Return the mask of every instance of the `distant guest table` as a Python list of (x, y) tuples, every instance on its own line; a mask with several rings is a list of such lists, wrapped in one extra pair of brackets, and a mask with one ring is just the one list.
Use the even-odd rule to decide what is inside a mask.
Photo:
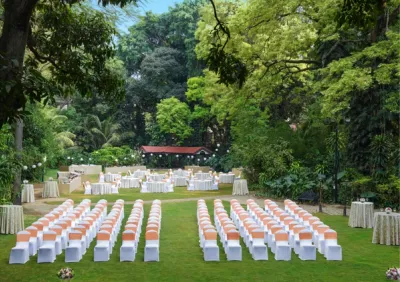
[(21, 193), (21, 200), (23, 203), (28, 202), (26, 203), (35, 202), (34, 192), (34, 188), (33, 184), (23, 184), (23, 189)]
[(92, 183), (91, 186), (92, 194), (96, 195), (101, 194), (99, 195), (107, 194), (111, 194), (112, 183)]
[(147, 182), (146, 187), (147, 185), (147, 192), (156, 193), (167, 193), (169, 189), (168, 188), (168, 183), (164, 182)]
[(123, 177), (121, 180), (121, 188), (138, 188), (140, 187), (140, 183), (139, 178), (127, 177)]
[(385, 212), (376, 212), (374, 215), (374, 226), (372, 243), (382, 244), (389, 245), (400, 245), (400, 213), (392, 213), (388, 214)]
[(212, 183), (212, 181), (210, 180), (193, 180), (189, 182), (189, 185), (188, 190), (213, 190)]
[(59, 197), (59, 192), (58, 185), (57, 181), (45, 181), (44, 183), (44, 187), (42, 195), (42, 198), (55, 198)]
[(175, 176), (184, 177), (189, 177), (190, 173), (189, 171), (183, 170), (177, 170), (173, 172), (174, 177)]
[(352, 202), (350, 216), (348, 225), (351, 227), (372, 228), (373, 226), (373, 215), (374, 211), (373, 204), (372, 202)]
[(137, 172), (136, 170), (133, 174), (133, 175), (135, 178), (139, 178), (141, 179), (145, 177), (147, 173), (147, 171), (139, 170)]
[(195, 176), (197, 179), (201, 180), (205, 180), (212, 179), (212, 177), (209, 173), (205, 173), (199, 172), (200, 173), (196, 173)]
[(104, 178), (106, 182), (111, 182), (116, 181), (116, 178), (120, 178), (122, 176), (118, 174), (114, 174), (108, 173), (106, 174), (104, 174)]
[(186, 180), (186, 178), (185, 177), (173, 176), (172, 179), (173, 179), (174, 187), (181, 186), (185, 186), (187, 185)]
[(15, 234), (19, 232), (20, 231), (24, 230), (24, 221), (23, 210), (22, 206), (18, 205), (0, 205), (0, 233), (3, 234)]
[(148, 176), (150, 177), (149, 178), (154, 181), (162, 181), (165, 177), (165, 175), (161, 174), (152, 174)]
[(235, 177), (235, 175), (233, 174), (222, 174), (220, 173), (219, 177), (220, 183), (226, 183), (224, 184), (230, 183), (234, 183)]
[(235, 180), (233, 186), (233, 190), (232, 195), (248, 195), (249, 193), (247, 184), (247, 180)]

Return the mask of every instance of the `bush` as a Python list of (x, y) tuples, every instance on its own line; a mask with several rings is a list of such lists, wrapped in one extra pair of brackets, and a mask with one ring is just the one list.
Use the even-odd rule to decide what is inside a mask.
[(122, 165), (125, 166), (135, 164), (141, 164), (141, 159), (138, 153), (134, 151), (127, 146), (123, 146), (121, 147), (108, 147), (95, 151), (91, 155), (94, 163), (99, 164), (103, 166), (118, 166)]

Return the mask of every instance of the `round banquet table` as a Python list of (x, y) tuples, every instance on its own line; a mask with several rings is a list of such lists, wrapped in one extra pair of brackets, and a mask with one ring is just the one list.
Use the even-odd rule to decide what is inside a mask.
[(143, 179), (146, 175), (147, 171), (143, 171), (139, 170), (137, 172), (136, 170), (133, 174), (134, 177), (137, 178)]
[(187, 185), (186, 180), (186, 178), (184, 177), (175, 176), (174, 175), (173, 180), (174, 187), (178, 187), (185, 186)]
[(110, 183), (92, 183), (91, 186), (92, 194), (96, 195), (101, 194), (99, 195), (107, 194), (111, 194), (111, 190), (112, 184)]
[(374, 226), (372, 243), (382, 244), (389, 245), (400, 245), (400, 213), (392, 213), (388, 214), (385, 212), (376, 212), (374, 215)]
[(191, 183), (189, 184), (193, 184), (193, 186), (189, 185), (188, 190), (213, 190), (212, 183), (212, 181), (210, 180), (194, 180), (189, 182)]
[(204, 173), (198, 172), (200, 173), (196, 173), (195, 176), (197, 179), (202, 180), (207, 180), (212, 178), (212, 176), (208, 173)]
[(167, 193), (168, 191), (168, 183), (164, 182), (147, 182), (147, 191), (153, 193)]
[(125, 177), (124, 176), (121, 180), (121, 188), (138, 188), (140, 187), (140, 183), (139, 178)]
[(23, 203), (28, 202), (26, 203), (35, 202), (34, 192), (34, 188), (33, 184), (23, 184), (23, 189), (21, 192), (21, 200)]
[(44, 183), (44, 187), (42, 195), (42, 198), (55, 198), (59, 197), (59, 192), (58, 185), (57, 181), (45, 181)]
[(3, 234), (15, 234), (19, 232), (20, 231), (24, 230), (24, 222), (23, 207), (19, 205), (0, 205), (0, 233)]
[(112, 182), (116, 181), (116, 178), (120, 178), (121, 176), (119, 174), (115, 174), (107, 173), (108, 174), (104, 174), (104, 178), (106, 182)]
[(234, 183), (235, 177), (235, 175), (233, 174), (220, 174), (219, 177), (220, 183), (226, 183), (224, 184), (230, 183)]
[(372, 228), (373, 226), (373, 215), (374, 211), (373, 204), (372, 202), (352, 202), (351, 207), (350, 215), (348, 225), (351, 227)]
[(165, 175), (163, 174), (152, 174), (148, 176), (150, 177), (149, 178), (154, 181), (158, 182), (162, 181), (165, 177)]
[(247, 184), (247, 180), (235, 180), (233, 186), (233, 190), (232, 195), (248, 195), (249, 193)]

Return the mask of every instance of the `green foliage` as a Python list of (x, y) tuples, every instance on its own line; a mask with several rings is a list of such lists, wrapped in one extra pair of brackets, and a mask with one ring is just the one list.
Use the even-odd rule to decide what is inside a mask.
[(184, 103), (180, 101), (174, 97), (162, 100), (157, 106), (157, 122), (160, 127), (161, 132), (171, 134), (173, 143), (180, 144), (187, 138), (192, 134), (193, 129), (189, 125), (190, 114), (191, 115), (189, 107)]
[(395, 152), (392, 141), (388, 136), (382, 135), (376, 135), (373, 139), (370, 145), (371, 156), (372, 172), (373, 177), (377, 180), (382, 180), (388, 177), (389, 170), (393, 167), (393, 156), (392, 154), (394, 150)]
[(21, 163), (17, 161), (14, 154), (9, 155), (1, 155), (0, 158), (0, 204), (12, 204), (17, 194), (11, 192), (12, 190), (12, 186), (14, 179), (15, 175), (21, 167)]
[(377, 186), (377, 190), (379, 193), (379, 199), (381, 207), (390, 207), (399, 209), (400, 207), (400, 178), (394, 175), (389, 175), (387, 183), (383, 184), (378, 184)]
[(127, 146), (120, 147), (108, 147), (101, 149), (95, 151), (90, 154), (96, 164), (99, 164), (103, 166), (126, 165), (124, 166), (136, 164), (140, 164), (140, 158), (139, 154), (131, 149)]

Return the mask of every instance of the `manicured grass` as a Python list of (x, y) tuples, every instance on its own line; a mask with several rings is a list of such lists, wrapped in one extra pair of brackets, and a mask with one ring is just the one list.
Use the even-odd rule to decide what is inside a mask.
[[(217, 197), (223, 195), (232, 195), (232, 184), (219, 184), (219, 190), (215, 191), (188, 191), (186, 187), (174, 187), (174, 193), (140, 193), (140, 188), (128, 189), (119, 189), (119, 194), (103, 195), (84, 195), (83, 191), (75, 191), (70, 194), (61, 195), (61, 197), (64, 197), (72, 199), (76, 202), (78, 202), (86, 198), (91, 199), (93, 204), (101, 199), (105, 199), (110, 202), (114, 202), (118, 199), (122, 199), (126, 201), (133, 201), (137, 199), (148, 200), (152, 200), (156, 198), (161, 200), (170, 199), (182, 199), (186, 198), (209, 197)], [(60, 201), (52, 201), (50, 200), (46, 203), (53, 204), (60, 204)]]
[[(121, 233), (114, 249), (109, 262), (97, 263), (93, 262), (93, 251), (95, 240), (80, 263), (64, 263), (64, 253), (58, 256), (56, 262), (52, 264), (36, 264), (37, 257), (31, 257), (29, 262), (24, 265), (8, 265), (9, 250), (15, 245), (15, 235), (0, 236), (0, 245), (1, 281), (58, 281), (56, 273), (60, 268), (68, 266), (73, 268), (76, 274), (74, 281), (147, 281), (183, 282), (192, 281), (250, 282), (261, 281), (303, 281), (308, 282), (319, 281), (386, 281), (385, 272), (387, 267), (399, 264), (399, 248), (394, 246), (375, 245), (371, 243), (372, 229), (355, 229), (347, 226), (348, 218), (339, 216), (318, 215), (323, 221), (338, 232), (339, 242), (343, 249), (343, 261), (326, 261), (322, 255), (318, 254), (316, 261), (301, 261), (293, 252), (291, 262), (275, 261), (270, 251), (268, 261), (254, 261), (242, 243), (243, 261), (239, 262), (228, 262), (220, 245), (220, 262), (204, 262), (202, 252), (199, 246), (196, 216), (196, 201), (176, 203), (162, 203), (162, 219), (160, 241), (160, 262), (143, 263), (145, 242), (143, 231), (140, 240), (139, 248), (135, 262), (119, 262), (119, 250), (121, 243)], [(144, 227), (148, 214), (150, 205), (146, 203)], [(125, 214), (129, 215), (132, 205), (125, 205)], [(26, 226), (35, 219), (29, 216), (25, 218)], [(207, 201), (210, 213), (212, 214), (212, 201)], [(228, 202), (223, 202), (228, 211)]]

